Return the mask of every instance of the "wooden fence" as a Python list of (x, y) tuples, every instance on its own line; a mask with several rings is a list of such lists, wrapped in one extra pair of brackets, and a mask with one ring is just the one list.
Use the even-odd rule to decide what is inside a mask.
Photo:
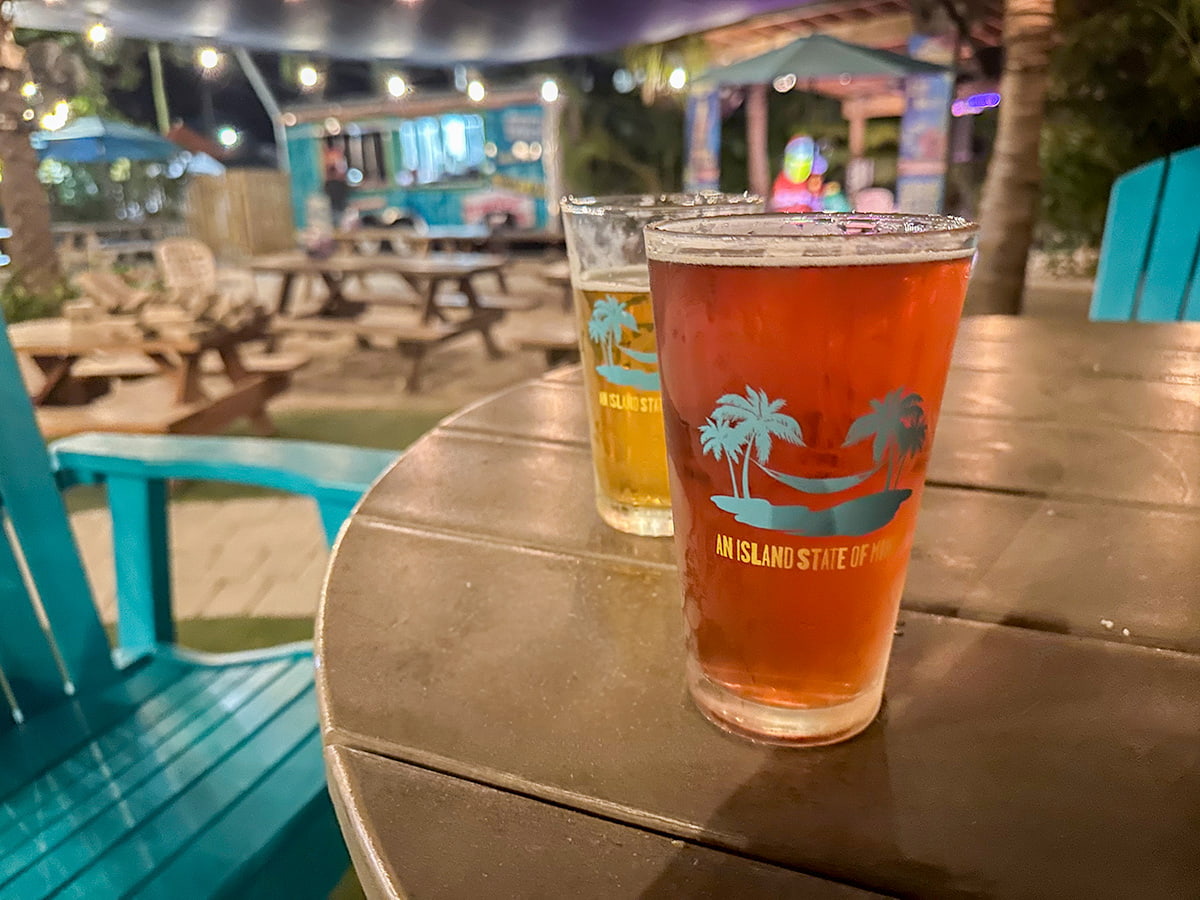
[(274, 169), (228, 169), (223, 175), (194, 177), (189, 184), (187, 200), (187, 220), (190, 234), (208, 244), (223, 262), (242, 263), (252, 256), (290, 249), (296, 245), (288, 176)]

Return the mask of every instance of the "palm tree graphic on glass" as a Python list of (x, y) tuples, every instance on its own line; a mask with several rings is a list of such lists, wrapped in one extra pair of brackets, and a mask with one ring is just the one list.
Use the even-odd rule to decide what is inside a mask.
[(600, 299), (594, 304), (587, 328), (589, 338), (602, 347), (603, 364), (595, 366), (597, 374), (614, 384), (648, 390), (658, 390), (660, 385), (658, 371), (648, 372), (616, 364), (614, 349), (640, 363), (657, 366), (657, 354), (631, 349), (620, 344), (626, 330), (636, 335), (640, 329), (639, 323), (628, 309), (627, 304), (609, 295)]
[(927, 435), (927, 425), (920, 395), (907, 392), (901, 388), (890, 392), (881, 400), (870, 400), (872, 411), (856, 419), (849, 429), (843, 446), (847, 447), (871, 438), (874, 461), (878, 464), (887, 459), (886, 487), (890, 490), (896, 488), (906, 460), (917, 455), (924, 446)]
[[(759, 528), (809, 536), (861, 536), (880, 529), (894, 518), (901, 504), (911, 496), (912, 490), (896, 488), (903, 462), (921, 451), (928, 433), (920, 396), (900, 389), (871, 402), (872, 411), (857, 419), (848, 430), (845, 447), (873, 437), (873, 467), (844, 477), (810, 478), (792, 475), (767, 467), (773, 438), (804, 446), (800, 428), (795, 419), (782, 413), (785, 401), (769, 399), (766, 393), (747, 386), (745, 395), (728, 394), (720, 397), (712, 414), (699, 429), (702, 452), (727, 461), (733, 494), (710, 497), (715, 506), (734, 515), (737, 521)], [(777, 483), (804, 496), (829, 496), (862, 485), (882, 468), (886, 459), (887, 471), (884, 490), (815, 510), (807, 504), (779, 505), (751, 496), (749, 481), (750, 462)], [(741, 459), (741, 491), (733, 467)]]

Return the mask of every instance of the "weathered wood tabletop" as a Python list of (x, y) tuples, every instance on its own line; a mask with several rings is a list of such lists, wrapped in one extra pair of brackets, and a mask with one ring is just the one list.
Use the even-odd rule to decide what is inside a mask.
[(376, 896), (532, 896), (544, 885), (572, 897), (696, 896), (1196, 897), (1200, 874), (1200, 327), (977, 318), (964, 322), (941, 419), (880, 720), (851, 742), (814, 750), (769, 749), (728, 736), (703, 720), (686, 697), (677, 577), (670, 541), (620, 535), (595, 515), (579, 372), (566, 368), (466, 411), (414, 446), (371, 492), (349, 525), (333, 559), (319, 622), (319, 686), (331, 783), (363, 883)]

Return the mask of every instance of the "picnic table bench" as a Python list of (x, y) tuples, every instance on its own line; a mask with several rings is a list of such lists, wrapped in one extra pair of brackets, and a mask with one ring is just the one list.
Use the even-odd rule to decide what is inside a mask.
[[(292, 374), (308, 360), (296, 354), (257, 358), (252, 364), (243, 359), (240, 345), (265, 336), (265, 318), (235, 330), (200, 325), (193, 334), (147, 338), (117, 338), (80, 330), (64, 319), (44, 319), (11, 325), (8, 335), (17, 354), (32, 360), (42, 374), (42, 383), (34, 388), (32, 397), (44, 435), (54, 437), (88, 430), (194, 434), (218, 432), (240, 418), (247, 418), (257, 433), (271, 434), (275, 430), (266, 411), (266, 403), (289, 386)], [(121, 377), (146, 376), (110, 389), (114, 377)], [(136, 368), (129, 359), (139, 357), (144, 361)], [(219, 377), (205, 379), (205, 367)]]

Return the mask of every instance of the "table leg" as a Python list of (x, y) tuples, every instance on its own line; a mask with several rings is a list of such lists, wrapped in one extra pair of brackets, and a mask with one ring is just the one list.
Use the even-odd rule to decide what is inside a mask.
[[(242, 384), (254, 377), (244, 366), (236, 345), (230, 344), (215, 348), (224, 366), (225, 374), (233, 385)], [(265, 408), (265, 400), (260, 400), (256, 405), (246, 411), (246, 415), (251, 424), (252, 431), (259, 436), (274, 436), (278, 431)]]
[(88, 392), (80, 381), (71, 377), (70, 370), (80, 356), (35, 356), (31, 357), (44, 376), (42, 387), (31, 397), (34, 406), (58, 404), (67, 405), (85, 403), (91, 398), (81, 396)]
[(349, 304), (343, 293), (343, 282), (328, 271), (322, 271), (321, 277), (329, 293), (325, 304), (319, 314), (325, 316), (336, 316), (342, 314), (343, 308)]
[[(438, 306), (436, 300), (438, 291), (443, 279), (436, 277), (430, 277), (424, 291), (424, 305), (422, 317), (422, 324), (427, 324), (435, 318), (442, 321), (447, 321), (444, 313)], [(467, 302), (472, 303), (469, 296)]]
[(283, 315), (287, 314), (291, 311), (293, 298), (292, 297), (293, 289), (296, 278), (295, 273), (291, 272), (284, 272), (282, 278), (277, 303), (277, 310), (278, 314)]
[(201, 384), (200, 352), (181, 354), (181, 364), (176, 371), (174, 402), (180, 404), (187, 404), (207, 399)]

